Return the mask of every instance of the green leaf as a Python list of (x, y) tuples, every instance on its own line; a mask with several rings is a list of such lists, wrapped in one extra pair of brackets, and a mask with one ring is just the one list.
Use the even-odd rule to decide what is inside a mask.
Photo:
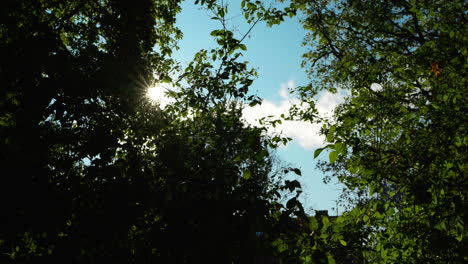
[(260, 100), (254, 100), (250, 102), (249, 105), (251, 107), (253, 107), (262, 103), (262, 101)]
[(318, 222), (315, 217), (310, 217), (309, 222), (309, 227), (311, 231), (314, 231), (318, 229), (319, 227)]
[(330, 163), (334, 163), (338, 157), (338, 151), (331, 151), (329, 155), (329, 157)]
[(225, 16), (225, 9), (223, 8), (219, 8), (218, 11), (219, 16), (222, 18)]
[(167, 75), (165, 76), (161, 79), (162, 84), (163, 83), (172, 83), (173, 81), (171, 77)]
[(243, 156), (240, 155), (236, 156), (233, 160), (233, 162), (237, 162), (235, 163), (242, 161), (242, 157)]
[(335, 143), (333, 147), (333, 149), (337, 151), (337, 152), (341, 152), (343, 147), (343, 144), (338, 142), (339, 143)]
[(394, 215), (395, 211), (396, 210), (392, 207), (391, 207), (387, 209), (386, 213), (385, 213), (387, 217), (389, 217), (393, 215)]
[(336, 129), (336, 125), (332, 125), (334, 126), (331, 126), (327, 134), (326, 138), (328, 142), (332, 142), (333, 141), (334, 133)]
[(369, 218), (369, 216), (368, 215), (364, 215), (363, 217), (363, 221), (366, 222), (368, 222)]
[(329, 218), (327, 216), (323, 216), (322, 218), (323, 228), (326, 229), (331, 224)]
[(322, 148), (319, 148), (314, 151), (314, 159), (318, 157), (320, 154), (326, 147)]
[(340, 239), (339, 241), (341, 245), (346, 246), (347, 246), (347, 242), (345, 241)]
[(301, 187), (300, 183), (296, 180), (291, 181), (287, 180), (285, 182), (285, 187), (289, 189), (291, 192), (295, 190), (294, 189), (298, 188), (302, 188)]
[(447, 228), (444, 222), (439, 222), (441, 223), (438, 223), (433, 227), (438, 230), (443, 231), (447, 230)]
[(251, 178), (252, 174), (250, 170), (246, 170), (245, 172), (244, 170), (243, 177), (243, 178), (247, 180)]
[(302, 176), (301, 171), (301, 170), (297, 168), (293, 168), (292, 171), (296, 174), (300, 176)]

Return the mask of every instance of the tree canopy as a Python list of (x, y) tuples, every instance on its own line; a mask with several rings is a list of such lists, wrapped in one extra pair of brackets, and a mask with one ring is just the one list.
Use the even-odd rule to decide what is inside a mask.
[[(467, 217), (466, 190), (467, 133), (466, 100), (467, 52), (466, 1), (325, 1), (297, 1), (305, 14), (304, 25), (310, 32), (305, 41), (310, 49), (304, 56), (304, 64), (314, 78), (311, 85), (297, 89), (304, 100), (321, 90), (335, 91), (339, 88), (347, 89), (349, 95), (345, 101), (335, 112), (335, 120), (330, 120), (323, 131), (327, 138), (330, 164), (321, 165), (325, 170), (330, 171), (346, 186), (347, 203), (352, 209), (343, 215), (343, 230), (337, 227), (336, 236), (353, 228), (357, 231), (366, 227), (371, 229), (362, 242), (348, 245), (349, 250), (359, 250), (367, 257), (369, 262), (388, 263), (464, 263), (468, 259), (465, 250), (467, 243), (465, 224)], [(318, 149), (317, 156), (324, 149)]]
[[(110, 259), (115, 263), (151, 263), (158, 261), (173, 263), (195, 263), (211, 259), (223, 262), (247, 262), (255, 256), (257, 248), (269, 248), (256, 239), (255, 233), (268, 230), (272, 212), (281, 209), (277, 202), (281, 173), (274, 172), (270, 149), (274, 144), (262, 134), (262, 129), (247, 126), (241, 119), (241, 107), (258, 98), (245, 96), (256, 73), (239, 61), (237, 50), (246, 48), (227, 28), (211, 34), (218, 39), (219, 49), (199, 52), (178, 80), (171, 80), (171, 72), (180, 70), (170, 55), (182, 33), (175, 26), (175, 16), (180, 10), (179, 1), (109, 1), (9, 1), (2, 7), (0, 24), (1, 82), (1, 205), (3, 210), (0, 234), (0, 256), (3, 261), (33, 262), (53, 261), (91, 263)], [(164, 110), (145, 99), (146, 91), (152, 84), (170, 82), (181, 88), (172, 94), (177, 102)], [(219, 20), (223, 20), (225, 8), (212, 1), (202, 1), (203, 5), (215, 11)]]
[[(242, 58), (245, 37), (236, 34), (226, 26), (227, 6), (213, 0), (194, 1), (194, 5), (211, 9), (220, 28), (211, 32), (219, 47), (199, 51), (187, 67), (182, 68), (171, 55), (183, 33), (175, 25), (181, 1), (88, 0), (84, 1), (29, 0), (9, 1), (0, 10), (0, 204), (3, 212), (0, 222), (0, 261), (17, 263), (50, 262), (95, 263), (109, 260), (115, 263), (257, 263), (265, 257), (276, 256), (286, 263), (466, 263), (468, 242), (464, 225), (467, 220), (467, 167), (466, 100), (467, 52), (466, 2), (460, 0), (446, 1), (296, 0), (284, 1), (281, 9), (267, 6), (261, 1), (240, 1), (243, 16), (252, 28), (260, 21), (272, 26), (300, 13), (306, 30), (304, 64), (311, 82), (295, 89), (304, 106), (293, 107), (289, 118), (322, 123), (328, 146), (315, 150), (315, 157), (327, 153), (329, 160), (319, 166), (346, 185), (342, 198), (347, 209), (341, 216), (307, 215), (298, 199), (301, 192), (299, 181), (281, 179), (289, 172), (301, 175), (300, 169), (282, 166), (275, 161), (274, 149), (290, 138), (266, 135), (267, 127), (254, 127), (243, 122), (242, 109), (262, 102), (248, 91), (257, 75)], [(333, 119), (323, 120), (313, 105), (313, 96), (324, 90), (347, 93), (346, 101), (336, 109)], [(164, 107), (147, 99), (147, 88), (168, 82), (175, 88), (168, 93), (175, 101)], [(285, 202), (280, 202), (285, 193), (290, 194)]]

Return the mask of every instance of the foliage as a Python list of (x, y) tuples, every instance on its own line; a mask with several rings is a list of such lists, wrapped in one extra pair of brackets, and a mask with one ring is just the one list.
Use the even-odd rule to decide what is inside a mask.
[[(191, 64), (173, 81), (170, 73), (179, 70), (170, 55), (182, 33), (174, 26), (175, 16), (180, 10), (179, 1), (56, 1), (7, 1), (0, 12), (0, 74), (1, 87), (0, 107), (1, 163), (2, 172), (0, 198), (2, 210), (7, 213), (1, 219), (0, 240), (0, 261), (32, 262), (63, 261), (77, 263), (91, 263), (110, 260), (114, 263), (152, 263), (157, 261), (171, 263), (210, 261), (246, 263), (261, 250), (271, 253), (269, 242), (256, 239), (256, 231), (270, 232), (283, 206), (275, 201), (279, 195), (280, 182), (276, 178), (285, 172), (275, 174), (270, 153), (276, 143), (264, 135), (263, 129), (248, 127), (241, 120), (241, 110), (245, 105), (259, 103), (259, 98), (247, 94), (256, 72), (247, 68), (247, 63), (238, 61), (245, 46), (223, 23), (227, 8), (212, 1), (200, 1), (214, 11), (223, 28), (212, 32), (221, 48), (198, 52)], [(171, 92), (177, 102), (163, 110), (145, 100), (146, 89), (153, 83), (171, 82), (179, 89)], [(267, 17), (251, 12), (258, 19), (277, 24), (287, 12), (278, 12)], [(293, 191), (300, 187), (297, 181), (290, 181), (281, 188)], [(268, 11), (256, 3), (258, 10)]]
[(324, 168), (334, 172), (340, 181), (346, 185), (346, 192), (358, 195), (351, 200), (353, 209), (341, 217), (352, 223), (337, 232), (357, 231), (362, 230), (361, 222), (370, 231), (361, 252), (371, 263), (465, 263), (468, 258), (464, 251), (468, 242), (465, 225), (468, 210), (466, 200), (467, 179), (466, 174), (467, 140), (466, 96), (467, 56), (466, 1), (377, 1), (317, 0), (313, 1), (295, 1), (305, 14), (304, 25), (310, 32), (305, 41), (311, 51), (304, 55), (304, 64), (313, 78), (310, 86), (298, 88), (304, 102), (322, 89), (333, 91), (338, 87), (347, 88), (351, 96), (335, 111), (335, 121), (331, 121), (323, 131), (329, 141), (330, 161)]
[[(172, 62), (167, 58), (180, 34), (174, 26), (174, 16), (179, 9), (177, 1), (164, 5), (142, 0), (138, 4), (124, 1), (7, 1), (2, 8), (0, 25), (1, 81), (1, 155), (2, 180), (1, 187), (1, 201), (4, 212), (0, 234), (0, 258), (37, 261), (36, 257), (56, 259), (64, 258), (73, 262), (90, 262), (120, 250), (123, 246), (126, 231), (137, 216), (137, 185), (127, 184), (129, 171), (137, 171), (142, 160), (132, 163), (130, 168), (122, 168), (122, 140), (127, 137), (131, 120), (140, 114), (137, 105), (145, 88), (143, 84), (151, 82), (153, 71), (167, 72)], [(135, 157), (140, 156), (138, 144), (125, 149)], [(155, 129), (163, 125), (160, 118), (151, 121), (147, 119), (141, 120), (141, 126), (151, 123), (160, 123)], [(161, 52), (153, 52), (152, 47), (157, 44)], [(134, 141), (145, 140), (140, 137)], [(138, 178), (137, 172), (132, 177)]]
[[(293, 0), (282, 9), (266, 6), (262, 1), (240, 1), (244, 17), (251, 26), (245, 35), (238, 37), (226, 25), (228, 8), (214, 0), (198, 0), (194, 2), (211, 10), (221, 27), (210, 33), (220, 47), (200, 51), (184, 70), (170, 57), (183, 33), (174, 26), (180, 1), (89, 0), (85, 1), (6, 1), (0, 13), (0, 164), (2, 171), (0, 186), (0, 205), (5, 214), (0, 221), (0, 261), (5, 262), (35, 262), (60, 261), (86, 263), (110, 260), (115, 263), (251, 262), (254, 256), (276, 254), (286, 263), (463, 263), (468, 260), (465, 251), (468, 241), (464, 225), (467, 220), (466, 181), (467, 134), (466, 99), (467, 54), (466, 3), (462, 1)], [(321, 166), (347, 185), (343, 195), (349, 210), (339, 217), (307, 216), (298, 200), (301, 191), (299, 181), (280, 181), (281, 176), (290, 172), (301, 175), (297, 168), (276, 168), (271, 153), (278, 145), (287, 143), (289, 138), (265, 136), (266, 127), (251, 127), (242, 122), (242, 108), (261, 103), (261, 99), (248, 93), (257, 73), (240, 59), (247, 48), (243, 41), (259, 21), (273, 27), (298, 11), (304, 12), (304, 27), (310, 31), (305, 40), (310, 50), (303, 58), (312, 82), (296, 90), (307, 108), (295, 107), (291, 112), (304, 120), (318, 120), (312, 97), (322, 90), (348, 89), (349, 97), (336, 111), (334, 120), (326, 122), (323, 131), (329, 144), (315, 152), (314, 157), (327, 152), (330, 162)], [(146, 88), (157, 83), (171, 83), (174, 89), (168, 92), (176, 101), (163, 109), (145, 99)], [(279, 198), (285, 192), (294, 193), (290, 200), (281, 205)], [(274, 126), (280, 119), (263, 124)]]

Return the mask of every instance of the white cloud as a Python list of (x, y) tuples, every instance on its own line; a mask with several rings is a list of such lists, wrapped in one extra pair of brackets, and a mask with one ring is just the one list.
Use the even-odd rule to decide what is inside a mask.
[[(292, 80), (280, 85), (279, 94), (281, 99), (278, 103), (268, 100), (263, 100), (262, 104), (251, 107), (247, 106), (243, 111), (243, 117), (247, 123), (255, 126), (259, 126), (259, 119), (270, 116), (274, 119), (280, 119), (281, 114), (287, 115), (290, 108), (294, 105), (301, 103), (299, 99), (290, 96), (288, 89), (296, 87)], [(290, 137), (302, 147), (306, 149), (311, 149), (324, 145), (324, 137), (318, 134), (322, 124), (313, 124), (309, 122), (301, 121), (287, 121), (283, 120), (281, 124), (277, 124), (276, 128), (270, 127), (268, 131), (270, 135), (281, 133), (285, 136)], [(344, 101), (344, 92), (342, 91), (335, 94), (325, 91), (315, 100), (315, 105), (321, 117), (331, 117), (332, 113), (336, 106)], [(166, 84), (164, 85), (157, 85), (148, 89), (147, 94), (147, 98), (152, 101), (159, 104), (160, 108), (165, 108), (169, 104), (173, 103), (174, 99), (169, 97), (166, 93), (168, 89), (175, 89), (171, 86)]]
[[(302, 147), (306, 149), (315, 148), (324, 144), (324, 137), (318, 134), (322, 125), (303, 121), (282, 121), (282, 124), (278, 124), (275, 128), (270, 128), (267, 132), (271, 135), (277, 133), (281, 133), (286, 136), (290, 137)], [(295, 85), (293, 81), (290, 81), (286, 84), (282, 84), (280, 87), (279, 94), (282, 99), (278, 104), (268, 100), (263, 100), (262, 104), (251, 107), (246, 107), (243, 111), (243, 115), (247, 123), (256, 126), (260, 125), (259, 124), (258, 120), (264, 117), (271, 116), (277, 119), (283, 114), (287, 115), (288, 111), (291, 106), (300, 102), (297, 98), (291, 98), (288, 92), (288, 88), (293, 88)], [(336, 106), (344, 101), (344, 94), (341, 92), (335, 94), (325, 91), (321, 95), (316, 102), (316, 107), (322, 117), (331, 117), (332, 112)]]

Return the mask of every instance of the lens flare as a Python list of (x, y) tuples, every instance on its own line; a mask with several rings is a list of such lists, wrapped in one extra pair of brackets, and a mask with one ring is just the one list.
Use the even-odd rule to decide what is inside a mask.
[(157, 104), (162, 108), (163, 108), (172, 101), (170, 99), (167, 95), (167, 89), (161, 85), (154, 85), (156, 86), (152, 86), (147, 89), (146, 96), (148, 99), (150, 101)]

